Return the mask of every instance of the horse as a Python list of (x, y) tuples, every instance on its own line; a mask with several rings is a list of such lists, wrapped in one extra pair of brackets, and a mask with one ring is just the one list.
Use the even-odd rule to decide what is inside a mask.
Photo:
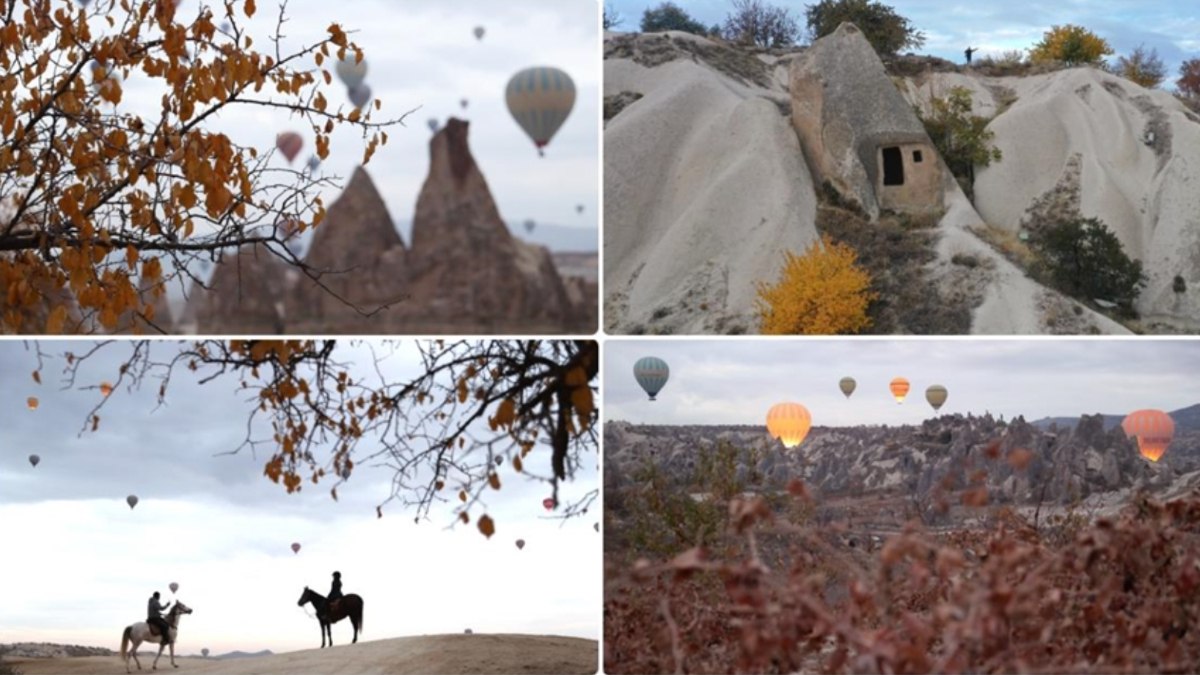
[(355, 594), (348, 594), (333, 603), (332, 609), (325, 597), (306, 586), (297, 604), (302, 607), (307, 603), (311, 602), (316, 611), (321, 630), (322, 640), (321, 648), (326, 647), (326, 635), (328, 635), (329, 647), (333, 646), (331, 625), (345, 618), (349, 617), (353, 626), (354, 634), (352, 643), (356, 643), (363, 624), (363, 601), (361, 597)]
[[(163, 652), (162, 636), (151, 633), (150, 627), (147, 622), (139, 622), (126, 627), (123, 634), (121, 645), (120, 654), (126, 665), (127, 673), (131, 673), (129, 665), (129, 659), (131, 655), (139, 670), (143, 669), (137, 656), (138, 647), (143, 642), (159, 643), (160, 647), (153, 664), (153, 669), (157, 670), (157, 663)], [(190, 614), (194, 611), (181, 602), (177, 601), (167, 615), (166, 620), (170, 627), (171, 640), (170, 645), (170, 662), (176, 668), (180, 667), (175, 663), (174, 645), (178, 634), (178, 625), (181, 614)], [(128, 649), (132, 641), (132, 650)]]

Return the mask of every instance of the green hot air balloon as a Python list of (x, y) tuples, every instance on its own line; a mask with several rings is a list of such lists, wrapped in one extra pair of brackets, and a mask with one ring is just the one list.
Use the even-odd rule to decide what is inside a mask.
[(928, 401), (935, 411), (939, 410), (945, 402), (948, 396), (948, 391), (944, 386), (935, 384), (928, 387), (925, 394)]
[(839, 382), (839, 388), (848, 399), (856, 389), (856, 382), (854, 378), (850, 377), (843, 377)]
[(669, 368), (666, 362), (656, 357), (649, 356), (639, 359), (634, 366), (634, 375), (638, 383), (649, 396), (649, 400), (654, 401), (657, 395), (665, 385), (669, 377)]
[(569, 75), (561, 70), (551, 67), (535, 67), (522, 70), (511, 78), (506, 88), (506, 100), (510, 113), (538, 148), (539, 155), (545, 156), (543, 150), (564, 123), (572, 110), (576, 97), (575, 85)]

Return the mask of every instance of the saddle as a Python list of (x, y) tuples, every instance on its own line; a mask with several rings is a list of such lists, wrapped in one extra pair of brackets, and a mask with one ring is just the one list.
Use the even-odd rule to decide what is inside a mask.
[(338, 598), (327, 603), (326, 610), (327, 613), (332, 614), (339, 608), (343, 598)]

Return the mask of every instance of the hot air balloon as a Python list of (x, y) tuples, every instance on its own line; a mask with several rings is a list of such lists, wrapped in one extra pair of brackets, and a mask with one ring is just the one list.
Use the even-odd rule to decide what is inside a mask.
[(277, 135), (276, 146), (289, 162), (291, 164), (302, 148), (304, 143), (303, 139), (298, 133), (292, 132), (284, 132)]
[(891, 393), (898, 403), (902, 403), (906, 397), (911, 385), (908, 380), (902, 377), (897, 377), (891, 381), (889, 386)]
[(127, 496), (126, 501), (129, 506), (131, 510), (139, 503), (139, 499), (136, 495), (132, 495)]
[(469, 105), (469, 100), (465, 98), (461, 98), (463, 99), (460, 99), (460, 105), (463, 110), (467, 109)]
[(583, 204), (577, 204), (576, 207), (577, 214), (581, 214), (583, 213), (585, 208)]
[(531, 234), (536, 227), (536, 223), (533, 219), (528, 219), (524, 221), (523, 225), (527, 232)]
[(40, 463), (40, 457), (36, 454), (31, 454), (28, 458), (28, 460), (34, 468)]
[(807, 435), (811, 427), (811, 414), (802, 404), (786, 402), (777, 404), (769, 410), (766, 421), (768, 430), (772, 437), (780, 439), (786, 448), (792, 448), (798, 446)]
[(348, 88), (353, 89), (363, 83), (367, 74), (367, 63), (365, 59), (356, 62), (356, 56), (352, 53), (348, 53), (346, 57), (338, 61), (335, 67), (336, 74), (339, 78)]
[(1162, 457), (1174, 436), (1175, 426), (1171, 417), (1161, 410), (1145, 409), (1130, 413), (1123, 421), (1121, 426), (1127, 437), (1136, 438), (1140, 453), (1150, 461), (1157, 462)]
[(548, 497), (543, 500), (543, 505), (546, 510), (553, 510), (556, 505), (556, 501), (553, 497)]
[(101, 394), (106, 397), (110, 395), (113, 391), (113, 387), (111, 383), (107, 382), (102, 382), (99, 387)]
[(169, 588), (173, 594), (177, 592), (179, 585), (177, 582), (172, 582), (169, 584)]
[(948, 396), (948, 391), (944, 386), (935, 384), (928, 387), (925, 394), (928, 401), (935, 411), (939, 410), (945, 402)]
[(523, 550), (524, 546), (525, 546), (525, 542), (523, 539), (519, 539), (517, 540), (516, 541), (516, 545), (518, 549)]
[(291, 546), (291, 551), (292, 549), (294, 554), (298, 554), (298, 553), (301, 548), (301, 544), (299, 543), (292, 543)]
[(307, 167), (310, 172), (314, 172), (320, 167), (321, 161), (319, 157), (313, 154), (307, 161)]
[(474, 28), (473, 33), (477, 40), (482, 40), (485, 34), (485, 28), (482, 26), (478, 26)]
[(210, 650), (207, 648), (202, 648), (201, 652), (202, 656), (202, 657), (206, 658), (210, 655)]
[(594, 529), (597, 533), (598, 532), (600, 531), (600, 527), (598, 522), (596, 523), (594, 523)]
[(365, 83), (348, 88), (348, 97), (355, 106), (360, 109), (367, 105), (371, 100), (372, 89)]
[(566, 73), (553, 67), (534, 67), (520, 71), (510, 79), (506, 91), (506, 99), (510, 113), (538, 148), (539, 154), (544, 156), (543, 150), (568, 117), (573, 107), (576, 95), (574, 83)]
[(426, 122), (431, 132), (437, 132), (439, 127), (439, 121), (435, 118), (431, 118)]
[(843, 377), (839, 382), (839, 388), (848, 399), (856, 389), (856, 382), (854, 378), (850, 377)]
[(28, 409), (32, 411), (37, 409), (39, 405), (39, 401), (37, 397), (27, 397), (27, 405)]
[(660, 358), (650, 356), (639, 359), (635, 364), (633, 370), (635, 378), (638, 383), (648, 395), (650, 401), (656, 400), (656, 396), (667, 383), (669, 376), (669, 368), (667, 363)]

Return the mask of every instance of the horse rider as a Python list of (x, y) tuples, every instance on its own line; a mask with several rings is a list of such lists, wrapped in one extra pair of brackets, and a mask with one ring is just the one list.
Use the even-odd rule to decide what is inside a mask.
[(170, 601), (165, 605), (160, 605), (159, 601), (160, 597), (160, 593), (156, 590), (148, 601), (147, 619), (147, 623), (159, 629), (162, 636), (162, 644), (167, 645), (171, 643), (170, 626), (161, 614), (170, 609)]
[(334, 572), (334, 585), (331, 586), (329, 590), (329, 597), (325, 599), (325, 611), (329, 611), (330, 608), (334, 607), (334, 602), (342, 599), (342, 572)]

